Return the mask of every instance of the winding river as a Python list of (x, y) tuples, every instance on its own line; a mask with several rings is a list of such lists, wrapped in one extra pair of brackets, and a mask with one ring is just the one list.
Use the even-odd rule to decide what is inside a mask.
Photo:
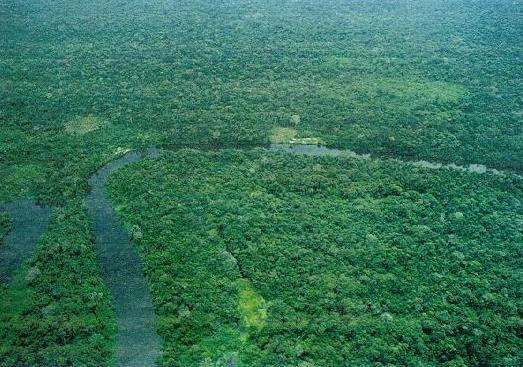
[(130, 240), (128, 234), (111, 205), (105, 189), (105, 183), (110, 175), (121, 168), (129, 164), (145, 158), (153, 158), (159, 156), (159, 151), (155, 149), (150, 149), (145, 152), (129, 152), (122, 157), (108, 163), (93, 175), (89, 180), (91, 191), (87, 199), (87, 204), (95, 236), (95, 243), (98, 263), (103, 277), (111, 292), (116, 314), (118, 328), (116, 357), (118, 365), (122, 367), (143, 367), (154, 366), (155, 360), (160, 355), (160, 340), (156, 330), (154, 309), (143, 272), (142, 263), (136, 248)]
[[(97, 171), (89, 180), (91, 191), (87, 198), (87, 204), (93, 227), (97, 257), (102, 275), (111, 292), (115, 308), (118, 327), (116, 357), (118, 365), (122, 367), (147, 367), (155, 365), (155, 360), (160, 354), (160, 339), (156, 332), (154, 308), (144, 275), (142, 263), (136, 248), (131, 241), (128, 234), (111, 205), (105, 189), (106, 181), (111, 174), (131, 163), (148, 158), (153, 159), (161, 155), (161, 150), (152, 148), (142, 152), (132, 151), (108, 163)], [(13, 220), (13, 228), (4, 239), (4, 244), (0, 248), (0, 282), (8, 283), (16, 271), (32, 254), (39, 238), (46, 228), (53, 209), (39, 207), (29, 200), (19, 200), (12, 203), (0, 204), (0, 211), (6, 211)], [(274, 152), (314, 156), (337, 156), (358, 159), (371, 159), (370, 155), (361, 155), (351, 151), (334, 149), (313, 145), (271, 144), (266, 150)], [(496, 175), (522, 177), (515, 174), (507, 173), (479, 165), (464, 166), (417, 161), (404, 163), (429, 169), (448, 169), (481, 174), (487, 173)]]

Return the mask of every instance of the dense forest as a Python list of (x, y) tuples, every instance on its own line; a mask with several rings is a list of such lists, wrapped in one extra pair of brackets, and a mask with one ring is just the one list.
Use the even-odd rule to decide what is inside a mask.
[[(273, 128), (294, 128), (300, 137), (321, 137), (327, 144), (382, 156), (484, 164), (522, 172), (523, 162), (521, 37), (522, 11), (520, 3), (502, 0), (489, 1), (411, 0), (385, 1), (242, 0), (222, 1), (197, 0), (167, 1), (93, 1), (61, 0), (50, 2), (33, 0), (24, 2), (3, 2), (0, 6), (0, 70), (1, 128), (0, 199), (33, 194), (46, 201), (58, 203), (85, 193), (87, 176), (116, 155), (117, 149), (165, 145), (186, 146), (209, 144), (224, 146), (268, 143)], [(299, 115), (299, 124), (290, 118)]]
[(522, 180), (440, 170), (431, 171), (392, 161), (379, 162), (325, 157), (320, 158), (288, 156), (259, 150), (246, 152), (232, 150), (214, 153), (185, 150), (156, 159), (134, 164), (113, 175), (108, 186), (115, 205), (140, 249), (158, 315), (158, 325), (164, 344), (163, 364), (167, 366), (227, 365), (252, 366), (336, 366), (373, 365), (518, 366), (522, 359), (521, 291), (523, 227)]
[[(523, 359), (522, 269), (523, 181), (514, 174), (523, 174), (523, 42), (523, 6), (519, 0), (151, 0), (146, 2), (134, 0), (20, 0), (0, 2), (0, 204), (27, 198), (53, 211), (50, 223), (34, 252), (9, 284), (0, 283), (0, 367), (115, 367), (118, 330), (114, 301), (97, 259), (94, 224), (87, 209), (88, 180), (99, 169), (130, 152), (155, 147), (167, 150), (159, 160), (145, 160), (127, 167), (110, 178), (110, 194), (115, 208), (140, 252), (154, 304), (162, 347), (161, 366), (190, 366), (520, 366)], [(270, 143), (315, 144), (372, 155), (372, 160), (300, 157), (263, 151)], [(504, 172), (505, 176), (417, 168), (400, 162), (417, 160), (464, 165), (481, 164)], [(0, 210), (0, 245), (15, 221)]]
[(107, 363), (112, 358), (116, 325), (108, 293), (99, 274), (92, 246), (89, 222), (82, 202), (75, 202), (55, 212), (46, 234), (41, 239), (35, 255), (9, 287), (0, 283), (0, 366), (99, 366)]

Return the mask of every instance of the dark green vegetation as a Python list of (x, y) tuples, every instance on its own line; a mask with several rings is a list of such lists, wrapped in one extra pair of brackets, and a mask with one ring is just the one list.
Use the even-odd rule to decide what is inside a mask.
[(20, 273), (9, 288), (0, 284), (0, 367), (13, 366), (89, 366), (96, 367), (107, 365), (113, 354), (115, 328), (114, 317), (107, 290), (101, 281), (98, 271), (91, 241), (91, 235), (86, 211), (81, 202), (74, 202), (69, 205), (56, 211), (52, 219), (47, 232), (41, 240), (35, 255)]
[[(317, 142), (383, 157), (480, 164), (523, 173), (522, 42), (522, 3), (510, 0), (238, 0), (124, 1), (106, 0), (0, 1), (0, 202), (29, 197), (60, 208), (30, 263), (20, 272), (14, 285), (0, 288), (0, 366), (106, 365), (114, 351), (114, 316), (93, 257), (92, 232), (83, 202), (89, 189), (87, 180), (97, 169), (129, 149), (148, 147), (247, 146), (290, 141)], [(266, 274), (268, 287), (254, 271), (264, 271), (275, 258), (263, 257), (281, 249), (287, 234), (292, 245), (300, 232), (295, 229), (308, 223), (319, 230), (317, 220), (333, 211), (323, 200), (313, 204), (314, 190), (327, 190), (318, 176), (304, 209), (287, 213), (294, 226), (274, 228), (275, 247), (248, 259), (233, 232), (199, 234), (195, 228), (208, 216), (203, 207), (180, 213), (191, 218), (177, 242), (205, 245), (205, 253), (199, 247), (172, 249), (176, 267), (185, 277), (177, 289), (202, 284), (182, 302), (199, 307), (185, 307), (164, 288), (150, 265), (163, 236), (148, 232), (140, 242), (148, 267), (163, 335), (168, 339), (165, 359), (187, 362), (206, 357), (224, 364), (240, 359), (252, 363), (285, 363), (336, 358), (350, 352), (356, 363), (398, 354), (405, 360), (404, 345), (419, 362), (442, 361), (514, 364), (514, 331), (521, 336), (521, 325), (506, 315), (515, 314), (513, 287), (516, 278), (514, 226), (519, 225), (521, 191), (503, 180), (438, 171), (419, 178), (414, 191), (433, 194), (442, 207), (448, 194), (465, 218), (449, 221), (450, 209), (439, 227), (409, 227), (404, 218), (395, 223), (401, 205), (388, 196), (388, 182), (403, 182), (393, 165), (379, 164), (379, 173), (367, 172), (376, 164), (352, 163), (383, 184), (383, 199), (372, 182), (357, 181), (363, 197), (357, 204), (378, 213), (342, 218), (355, 237), (332, 234), (343, 222), (329, 222), (321, 228), (326, 237), (314, 254), (318, 274), (348, 274), (336, 287), (351, 296), (334, 310), (326, 308), (325, 317), (338, 313), (340, 324), (327, 323), (313, 333), (297, 331), (310, 326), (300, 321), (316, 312), (295, 303), (318, 305), (331, 292), (318, 292), (318, 303), (309, 302), (310, 294), (297, 295), (272, 278), (272, 267)], [(399, 277), (392, 261), (404, 253), (409, 263), (431, 251), (444, 254), (433, 266), (438, 276), (417, 278), (421, 265), (410, 270), (412, 280)], [(427, 301), (420, 296), (421, 312), (409, 314), (415, 296), (379, 288), (396, 285), (403, 292), (405, 284), (416, 285), (425, 282), (419, 293), (444, 295)], [(273, 172), (287, 196), (298, 179), (303, 158), (284, 158), (298, 172)], [(315, 285), (308, 272), (298, 278), (294, 258), (290, 266), (275, 264), (276, 279)], [(360, 264), (326, 263), (339, 256), (328, 251), (340, 248), (340, 260), (350, 257), (341, 250), (350, 242), (358, 260), (370, 263), (367, 275)], [(447, 245), (405, 250), (413, 235)], [(273, 211), (245, 200), (242, 218)], [(144, 204), (146, 228), (155, 217), (161, 227), (164, 213)], [(332, 195), (359, 195), (341, 181)], [(377, 289), (368, 307), (357, 295), (369, 289)], [(321, 348), (330, 346), (335, 332), (344, 335), (335, 351)], [(240, 228), (257, 240), (260, 222), (247, 231), (248, 223)], [(392, 274), (398, 278), (377, 280), (375, 273)], [(271, 360), (281, 340), (281, 360)], [(488, 225), (478, 220), (483, 212), (491, 219)], [(370, 242), (368, 253), (355, 238)], [(256, 172), (246, 187), (262, 180)], [(317, 289), (332, 287), (322, 279)], [(230, 168), (230, 175), (240, 180), (239, 173)], [(225, 185), (219, 195), (231, 195)], [(220, 300), (219, 307), (204, 299)], [(459, 319), (469, 320), (456, 330)], [(209, 337), (207, 326), (218, 332)], [(423, 210), (407, 203), (408, 210)], [(210, 279), (208, 265), (216, 271)], [(459, 290), (471, 290), (463, 298)], [(222, 299), (227, 288), (232, 296)], [(185, 234), (195, 231), (194, 240)], [(502, 201), (512, 195), (514, 202)], [(423, 211), (422, 218), (433, 218)]]
[(12, 226), (12, 221), (8, 214), (0, 213), (0, 245), (2, 239), (10, 230)]
[(426, 170), (391, 161), (378, 162), (327, 157), (315, 158), (270, 153), (263, 151), (206, 153), (184, 150), (157, 160), (134, 163), (111, 176), (108, 185), (116, 210), (121, 213), (141, 251), (159, 319), (158, 326), (164, 341), (163, 363), (167, 366), (230, 365), (253, 366), (361, 366), (365, 365), (456, 366), (519, 366), (523, 356), (522, 326), (523, 212), (523, 183), (517, 179), (440, 170)]
[(370, 1), (193, 0), (169, 1), (60, 0), (56, 1), (5, 1), (0, 4), (0, 179), (0, 199), (36, 193), (43, 201), (60, 202), (87, 192), (86, 177), (114, 156), (118, 147), (210, 144), (227, 146), (268, 143), (274, 127), (292, 127), (303, 137), (321, 137), (327, 144), (387, 156), (445, 161), (482, 163), (499, 168), (523, 171), (523, 145), (521, 93), (522, 83), (521, 3), (506, 0), (480, 1), (426, 0)]

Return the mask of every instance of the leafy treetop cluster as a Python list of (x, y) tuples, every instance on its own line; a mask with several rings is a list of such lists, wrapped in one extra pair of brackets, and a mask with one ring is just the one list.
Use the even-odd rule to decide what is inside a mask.
[(109, 189), (114, 205), (129, 226), (140, 229), (139, 245), (154, 299), (164, 346), (163, 365), (227, 365), (228, 361), (247, 366), (331, 366), (402, 365), (449, 366), (491, 365), (517, 366), (522, 357), (521, 280), (523, 231), (522, 180), (444, 170), (433, 171), (393, 162), (380, 162), (327, 157), (296, 157), (262, 151), (206, 153), (186, 149), (154, 161), (141, 161), (118, 172), (110, 179)]

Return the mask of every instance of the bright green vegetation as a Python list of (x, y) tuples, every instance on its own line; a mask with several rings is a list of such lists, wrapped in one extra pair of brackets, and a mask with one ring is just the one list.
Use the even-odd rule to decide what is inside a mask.
[(75, 202), (68, 206), (57, 210), (52, 219), (47, 232), (39, 243), (35, 256), (20, 273), (12, 286), (8, 287), (0, 285), (0, 366), (88, 366), (97, 367), (108, 364), (113, 354), (115, 329), (114, 316), (107, 289), (102, 282), (97, 268), (86, 211), (81, 202)]
[(272, 143), (277, 144), (288, 143), (297, 137), (297, 130), (293, 128), (287, 127), (276, 127), (271, 130), (270, 141)]
[(295, 128), (297, 138), (312, 137), (333, 146), (385, 156), (465, 163), (476, 163), (523, 172), (523, 108), (521, 104), (522, 77), (521, 3), (508, 0), (487, 1), (415, 0), (381, 1), (251, 0), (213, 1), (207, 0), (155, 1), (74, 0), (45, 2), (33, 0), (0, 3), (0, 125), (0, 200), (33, 194), (48, 202), (60, 203), (86, 193), (86, 177), (112, 158), (116, 149), (166, 145), (188, 146), (203, 145), (227, 146), (269, 143), (274, 128)]
[(9, 215), (0, 212), (0, 242), (4, 236), (9, 232), (12, 226), (12, 221)]
[(241, 279), (239, 282), (239, 293), (238, 291), (239, 301), (238, 310), (241, 316), (241, 320), (245, 326), (249, 328), (260, 329), (265, 326), (267, 316), (267, 312), (265, 300), (261, 297), (247, 280)]
[(317, 158), (270, 153), (260, 150), (245, 152), (230, 150), (215, 153), (186, 150), (164, 154), (163, 158), (135, 163), (112, 175), (108, 185), (111, 199), (127, 225), (140, 233), (136, 238), (151, 288), (163, 338), (164, 366), (221, 366), (235, 363), (239, 366), (437, 366), (518, 366), (523, 356), (522, 326), (523, 228), (523, 181), (513, 178), (417, 168), (393, 161), (371, 161), (327, 157)]

